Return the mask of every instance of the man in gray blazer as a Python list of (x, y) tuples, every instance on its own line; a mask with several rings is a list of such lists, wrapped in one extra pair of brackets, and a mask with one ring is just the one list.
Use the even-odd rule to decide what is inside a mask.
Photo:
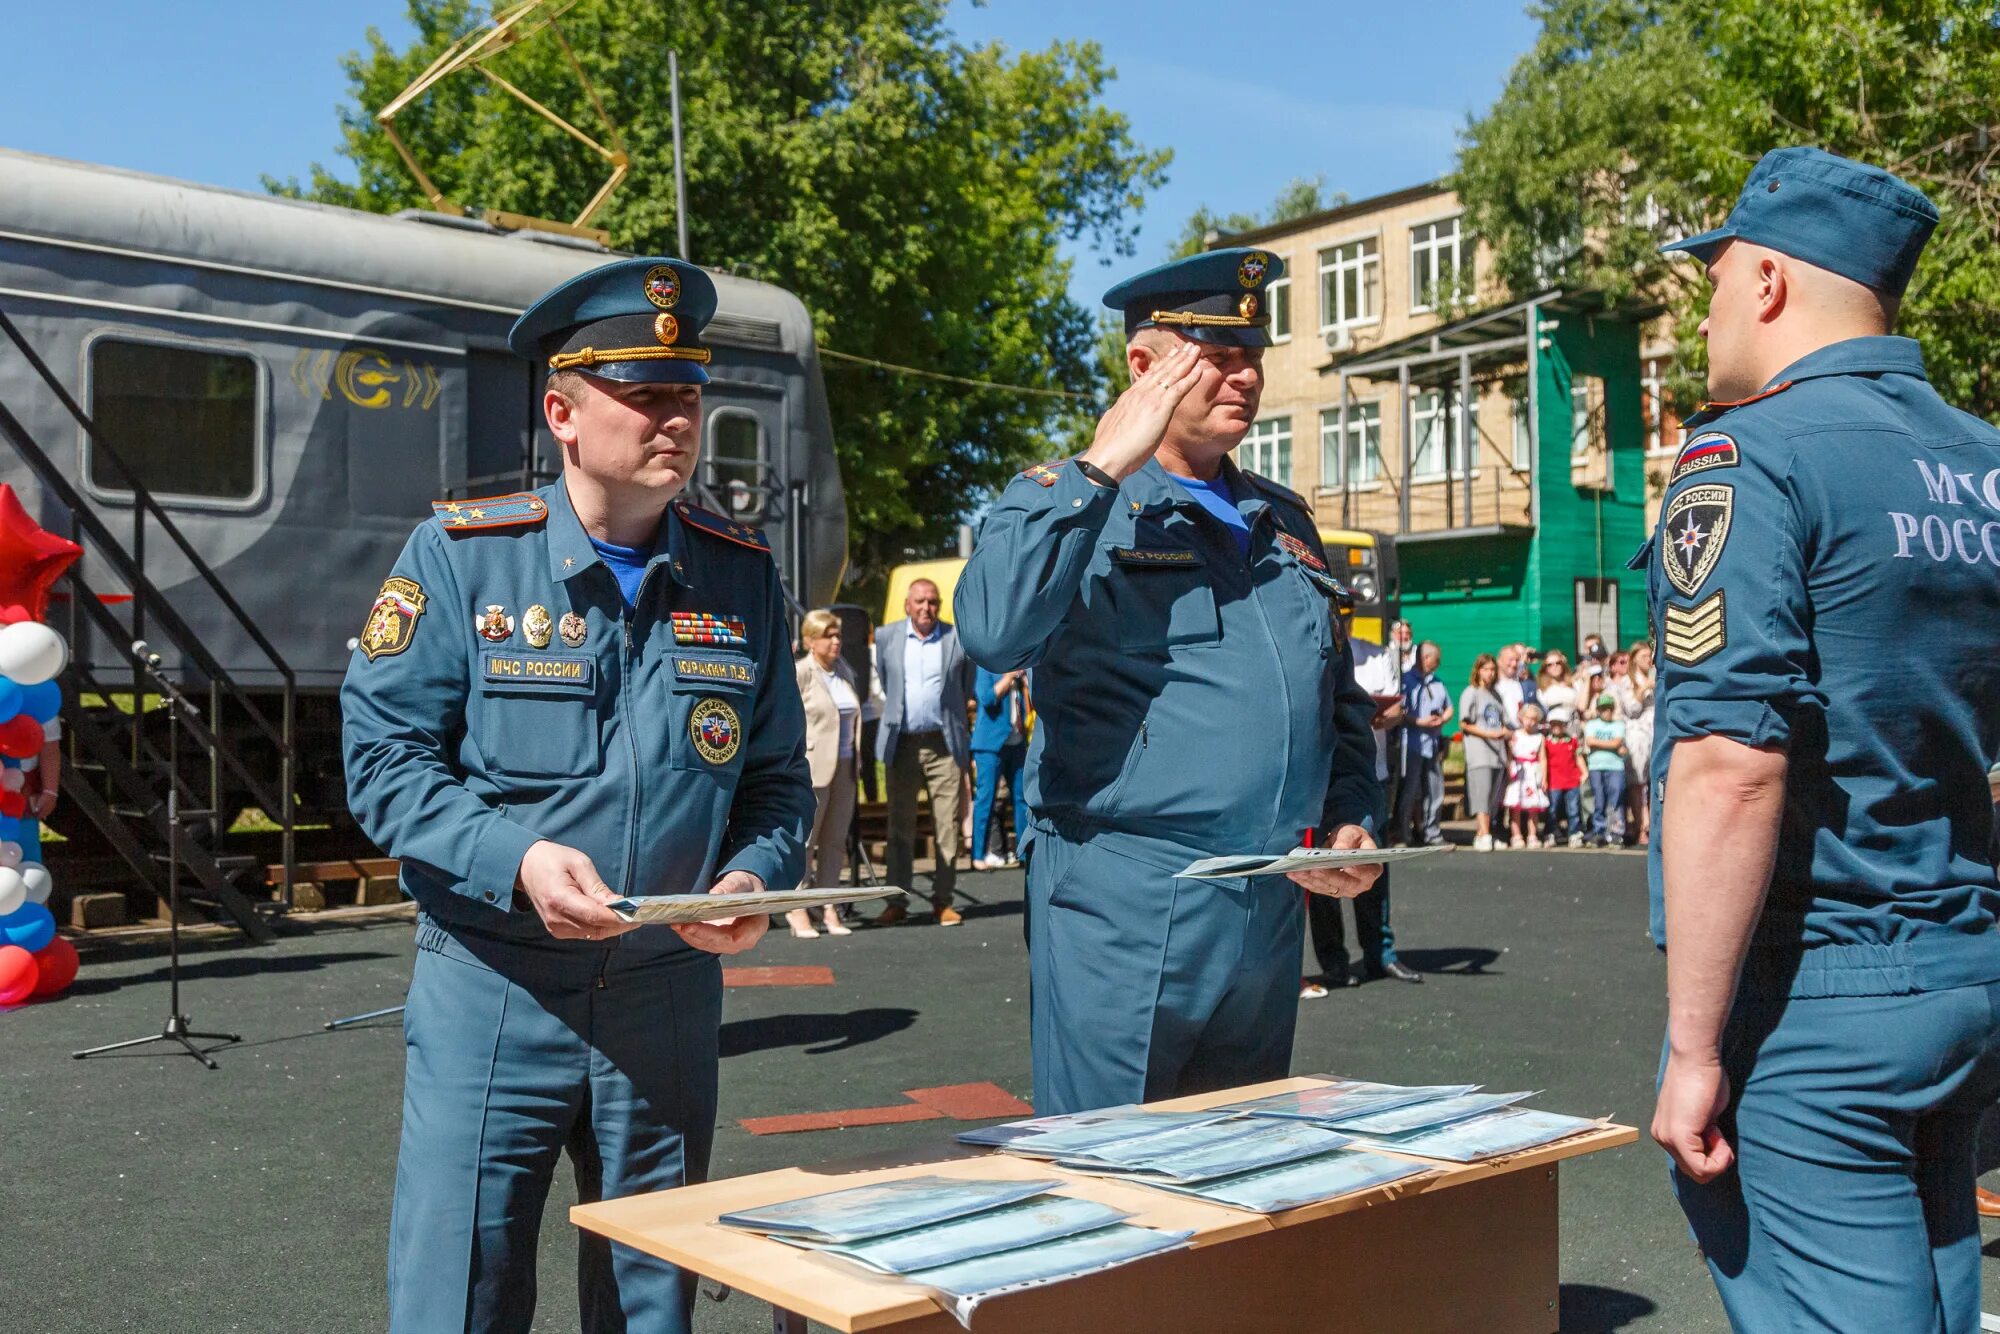
[[(887, 877), (890, 884), (912, 888), (917, 792), (927, 787), (936, 836), (937, 856), (931, 895), (938, 925), (957, 925), (962, 919), (952, 904), (960, 831), (961, 794), (969, 764), (968, 710), (974, 687), (975, 665), (966, 657), (954, 627), (940, 620), (941, 593), (932, 580), (913, 581), (904, 602), (906, 618), (883, 625), (876, 632), (876, 665), (883, 701), (876, 751), (887, 771), (888, 805)], [(895, 901), (876, 919), (880, 925), (902, 921), (908, 910)]]

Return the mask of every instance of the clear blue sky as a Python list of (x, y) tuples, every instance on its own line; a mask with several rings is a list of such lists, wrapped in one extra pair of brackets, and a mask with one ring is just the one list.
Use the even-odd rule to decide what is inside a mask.
[[(1258, 5), (1126, 0), (998, 0), (983, 7), (953, 0), (953, 21), (963, 40), (1039, 48), (1061, 38), (1098, 41), (1119, 73), (1107, 100), (1130, 117), (1139, 143), (1175, 150), (1170, 179), (1144, 209), (1139, 260), (1154, 263), (1192, 208), (1261, 210), (1289, 178), (1318, 174), (1356, 198), (1431, 179), (1448, 169), (1465, 115), (1489, 103), (1535, 33), (1520, 0), (1433, 0), (1418, 7), (1337, 0), (1286, 0)], [(282, 0), (89, 0), (88, 4), (9, 6), (7, 37), (14, 57), (0, 86), (0, 144), (236, 188), (257, 189), (260, 173), (303, 176), (313, 161), (337, 165), (335, 111), (346, 89), (336, 61), (374, 24), (399, 45), (410, 37), (403, 0), (349, 0), (329, 6)], [(1073, 287), (1092, 299), (1130, 260), (1105, 268), (1085, 253)]]

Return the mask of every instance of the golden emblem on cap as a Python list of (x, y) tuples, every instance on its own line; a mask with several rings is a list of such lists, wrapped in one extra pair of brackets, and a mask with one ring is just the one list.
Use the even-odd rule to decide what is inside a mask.
[(670, 346), (676, 341), (679, 326), (676, 317), (669, 313), (663, 312), (656, 317), (654, 324), (655, 336), (661, 345)]
[(555, 626), (548, 608), (536, 603), (528, 608), (522, 619), (522, 632), (530, 645), (538, 649), (548, 647)]
[(644, 275), (643, 286), (644, 295), (650, 303), (663, 310), (670, 309), (677, 304), (680, 293), (680, 281), (677, 274), (671, 266), (662, 264), (651, 267)]
[(572, 648), (581, 647), (586, 639), (587, 625), (585, 618), (573, 610), (565, 614), (559, 625), (559, 632), (565, 645)]
[(1268, 257), (1262, 252), (1253, 251), (1240, 261), (1237, 276), (1239, 284), (1245, 288), (1255, 288), (1263, 282), (1268, 266)]
[(1240, 316), (1246, 320), (1255, 318), (1258, 312), (1259, 304), (1257, 296), (1253, 293), (1246, 293), (1239, 299), (1238, 308)]

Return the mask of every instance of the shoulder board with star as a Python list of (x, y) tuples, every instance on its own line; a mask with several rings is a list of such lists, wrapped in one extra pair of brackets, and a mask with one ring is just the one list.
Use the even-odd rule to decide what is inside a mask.
[(1731, 411), (1763, 401), (1783, 393), (1794, 386), (1795, 381), (1787, 380), (1743, 399), (1730, 401), (1712, 401), (1705, 403), (1694, 413), (1684, 420), (1683, 427), (1692, 430), (1700, 428)]
[(445, 529), (452, 532), (516, 528), (543, 521), (547, 514), (547, 504), (534, 493), (513, 493), (498, 496), (458, 501), (433, 501), (434, 514)]
[(1032, 481), (1045, 488), (1054, 486), (1060, 476), (1060, 471), (1070, 460), (1058, 459), (1049, 462), (1033, 465), (1023, 470), (1019, 475)]
[(736, 522), (686, 501), (675, 501), (674, 510), (686, 525), (696, 530), (768, 555), (771, 549), (762, 531), (756, 527)]

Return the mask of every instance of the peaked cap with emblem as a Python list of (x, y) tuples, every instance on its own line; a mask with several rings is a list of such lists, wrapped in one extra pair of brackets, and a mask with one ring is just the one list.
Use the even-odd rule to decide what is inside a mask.
[(1926, 196), (1888, 171), (1809, 147), (1788, 147), (1768, 151), (1753, 168), (1734, 207), (1723, 226), (1662, 247), (1665, 252), (1686, 252), (1707, 263), (1728, 240), (1739, 239), (1766, 247), (1843, 276), (1890, 297), (1901, 297), (1940, 215)]
[(571, 369), (619, 382), (707, 384), (710, 350), (700, 342), (700, 335), (717, 310), (718, 294), (707, 272), (687, 261), (664, 257), (641, 257), (614, 262), (573, 277), (542, 296), (522, 314), (508, 336), (510, 350), (553, 371)]
[(1271, 346), (1268, 285), (1284, 275), (1284, 260), (1262, 249), (1232, 248), (1209, 251), (1162, 265), (1116, 284), (1103, 296), (1105, 306), (1123, 313), (1127, 338), (1145, 328), (1167, 328), (1197, 342), (1225, 346), (1264, 347)]

